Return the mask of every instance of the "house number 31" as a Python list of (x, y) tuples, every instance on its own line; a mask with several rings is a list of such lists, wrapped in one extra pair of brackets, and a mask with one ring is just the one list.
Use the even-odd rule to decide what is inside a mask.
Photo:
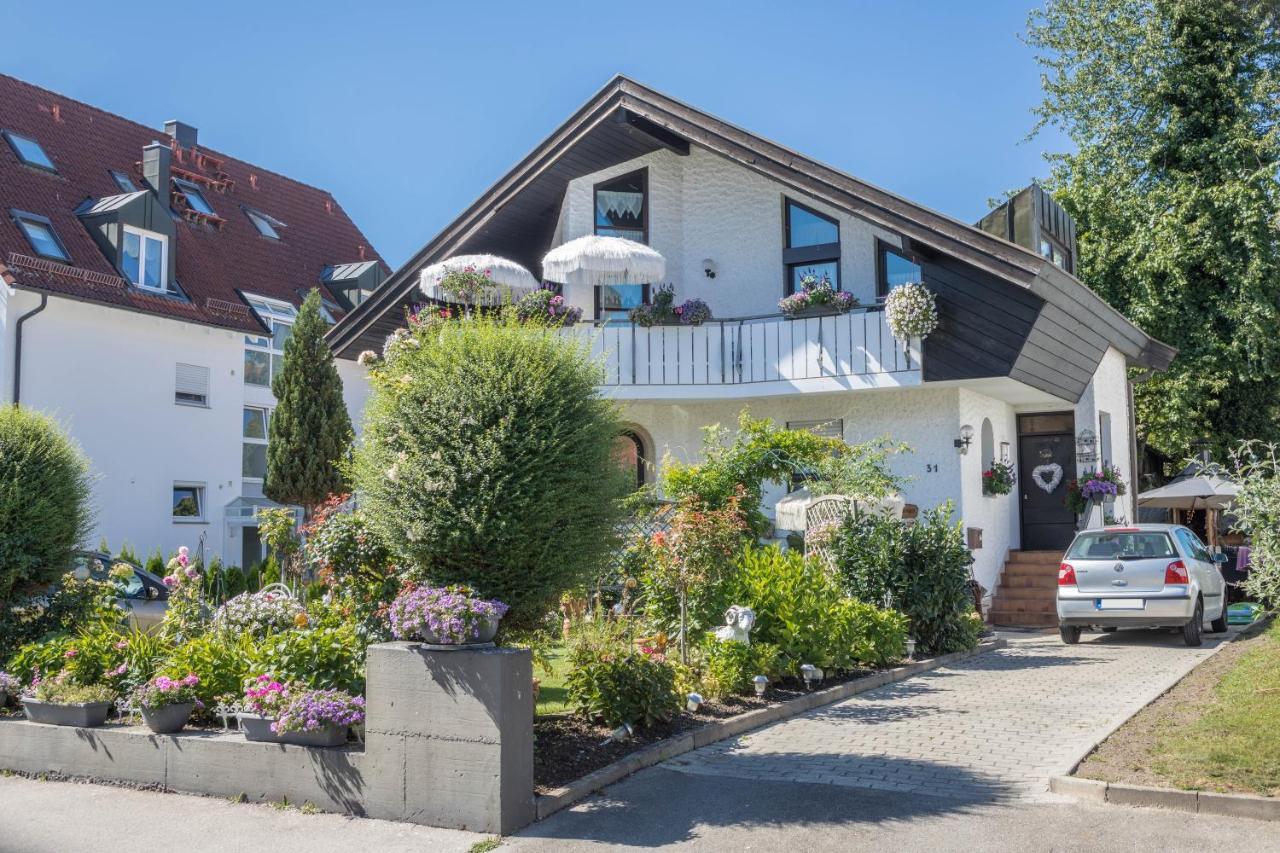
[(926, 463), (926, 473), (937, 473), (939, 469), (938, 464), (934, 463)]

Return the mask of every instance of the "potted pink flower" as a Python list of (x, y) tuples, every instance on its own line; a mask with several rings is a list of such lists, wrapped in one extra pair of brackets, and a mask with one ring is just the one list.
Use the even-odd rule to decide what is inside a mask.
[(176, 733), (184, 728), (195, 708), (204, 706), (196, 696), (195, 689), (201, 680), (194, 674), (190, 674), (180, 679), (173, 679), (167, 676), (159, 676), (140, 686), (133, 693), (133, 701), (140, 709), (144, 722), (153, 733), (162, 734)]
[(364, 722), (364, 699), (339, 690), (312, 690), (297, 682), (282, 682), (267, 674), (263, 674), (250, 681), (245, 691), (244, 705), (249, 710), (236, 714), (247, 741), (277, 743), (316, 747), (336, 747), (346, 742), (349, 727)]

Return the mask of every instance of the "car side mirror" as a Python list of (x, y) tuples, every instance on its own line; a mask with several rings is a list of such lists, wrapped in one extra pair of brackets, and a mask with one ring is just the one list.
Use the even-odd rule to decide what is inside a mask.
[(159, 590), (154, 587), (148, 586), (146, 589), (146, 599), (150, 601), (158, 600), (160, 596)]
[(1219, 552), (1212, 555), (1213, 557), (1213, 562), (1217, 564), (1226, 564), (1228, 561), (1228, 556), (1224, 553)]

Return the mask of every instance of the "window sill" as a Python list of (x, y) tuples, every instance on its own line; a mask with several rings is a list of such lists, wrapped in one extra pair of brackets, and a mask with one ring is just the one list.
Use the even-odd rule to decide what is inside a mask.
[(191, 408), (211, 409), (211, 406), (208, 402), (200, 403), (190, 401), (174, 400), (175, 405)]
[(172, 522), (176, 524), (208, 524), (209, 522), (207, 518), (185, 517), (181, 518), (177, 517), (173, 517)]

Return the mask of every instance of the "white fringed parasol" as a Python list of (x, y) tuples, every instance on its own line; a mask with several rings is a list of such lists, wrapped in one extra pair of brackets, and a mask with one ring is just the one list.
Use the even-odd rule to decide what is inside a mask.
[(543, 276), (549, 281), (575, 285), (581, 284), (590, 286), (651, 283), (662, 280), (665, 275), (665, 259), (656, 250), (637, 242), (615, 237), (593, 235), (572, 240), (550, 251), (543, 259)]
[(504, 295), (516, 299), (539, 288), (541, 284), (532, 273), (516, 262), (495, 255), (479, 254), (455, 256), (427, 267), (421, 272), (420, 289), (430, 298), (445, 302), (458, 302), (457, 295), (445, 291), (439, 286), (446, 273), (472, 267), (476, 272), (487, 273), (496, 286), (480, 300), (484, 304), (498, 304)]

